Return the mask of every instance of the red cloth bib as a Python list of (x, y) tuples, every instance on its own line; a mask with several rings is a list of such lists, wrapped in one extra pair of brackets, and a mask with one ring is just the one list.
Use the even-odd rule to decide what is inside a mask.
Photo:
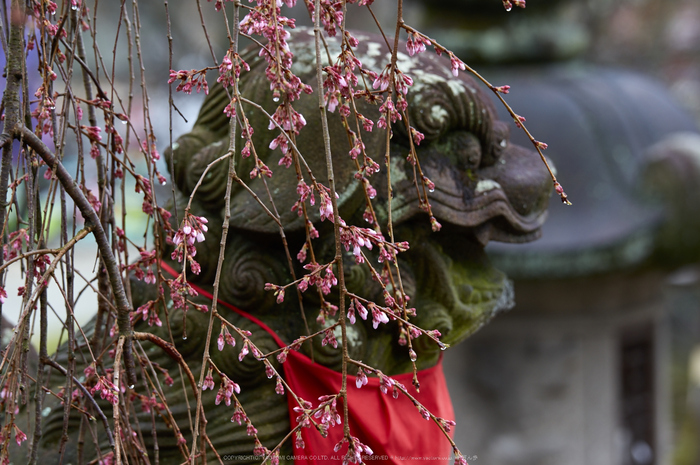
[[(373, 450), (373, 455), (362, 459), (369, 464), (386, 464), (411, 465), (421, 463), (448, 464), (452, 450), (451, 445), (438, 426), (431, 420), (426, 421), (409, 398), (401, 394), (395, 399), (390, 391), (386, 394), (380, 392), (380, 378), (370, 377), (367, 385), (357, 389), (355, 376), (348, 374), (347, 378), (349, 421), (350, 433)], [(296, 395), (317, 405), (319, 397), (338, 393), (341, 387), (342, 374), (314, 362), (302, 353), (290, 351), (283, 367), (285, 380)], [(399, 374), (391, 377), (405, 386), (414, 397), (433, 414), (447, 420), (454, 420), (454, 412), (442, 368), (442, 356), (436, 366), (417, 372), (421, 390), (418, 394), (411, 385), (412, 373)], [(301, 429), (305, 449), (294, 448), (294, 465), (332, 464), (341, 463), (348, 445), (344, 445), (338, 452), (334, 452), (334, 447), (343, 437), (342, 424), (329, 429), (327, 437), (323, 438), (313, 426)], [(253, 322), (269, 333), (281, 348), (286, 345), (274, 331), (257, 318), (219, 299), (220, 304)], [(298, 414), (292, 410), (298, 405), (292, 396), (287, 395), (290, 423), (294, 428)], [(178, 274), (165, 263), (161, 263), (162, 269), (174, 276)], [(196, 286), (191, 286), (201, 294), (213, 300), (211, 294)], [(342, 403), (338, 402), (338, 413), (342, 415)]]
[[(366, 463), (397, 464), (407, 465), (421, 463), (448, 464), (452, 449), (450, 443), (435, 423), (424, 419), (408, 397), (400, 393), (397, 399), (393, 397), (391, 390), (386, 394), (380, 392), (380, 378), (369, 378), (367, 385), (357, 389), (355, 382), (356, 377), (348, 374), (347, 379), (349, 421), (351, 434), (370, 447), (374, 454), (366, 459)], [(304, 355), (291, 350), (284, 365), (285, 379), (297, 395), (316, 404), (317, 397), (340, 392), (342, 377), (340, 373), (312, 361)], [(454, 414), (443, 372), (441, 358), (436, 366), (419, 371), (420, 393), (416, 393), (411, 384), (412, 372), (390, 377), (403, 384), (420, 403), (436, 416), (449, 420), (454, 420)], [(305, 450), (295, 449), (295, 465), (341, 463), (346, 446), (336, 453), (332, 449), (343, 437), (342, 424), (329, 429), (327, 438), (323, 438), (314, 427), (302, 428), (302, 437), (306, 445)], [(291, 410), (297, 405), (292, 397), (288, 396), (291, 423), (295, 427), (298, 414)], [(338, 411), (342, 416), (342, 404), (338, 403)]]

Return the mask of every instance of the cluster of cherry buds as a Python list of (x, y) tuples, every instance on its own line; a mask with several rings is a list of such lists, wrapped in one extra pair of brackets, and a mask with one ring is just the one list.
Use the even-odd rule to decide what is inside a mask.
[(406, 44), (407, 51), (410, 56), (412, 56), (418, 53), (421, 53), (425, 51), (427, 46), (431, 45), (431, 41), (421, 34), (414, 31), (408, 31), (408, 38)]
[(233, 86), (240, 75), (242, 69), (250, 71), (249, 65), (242, 59), (238, 53), (230, 49), (229, 49), (219, 65), (219, 77), (217, 78), (217, 82), (221, 83), (224, 87)]
[[(156, 277), (152, 267), (157, 261), (156, 250), (148, 251), (143, 249), (139, 251), (140, 256), (138, 260), (132, 264), (125, 267), (129, 270), (132, 270), (136, 279), (141, 280), (148, 284), (156, 284)], [(121, 234), (123, 234), (122, 230)]]
[(302, 342), (304, 341), (303, 336), (294, 341), (277, 354), (277, 359), (279, 363), (285, 363), (287, 359), (290, 350), (298, 351), (301, 347)]
[(223, 400), (226, 406), (230, 406), (232, 398), (234, 392), (239, 395), (240, 391), (240, 386), (236, 383), (231, 380), (224, 374), (220, 373), (221, 381), (221, 385), (215, 399), (215, 404), (219, 405)]
[(330, 344), (332, 347), (337, 349), (338, 345), (338, 343), (337, 338), (335, 334), (334, 329), (329, 328), (324, 331), (324, 337), (322, 341), (322, 346), (326, 346), (326, 345)]
[(361, 302), (357, 298), (353, 298), (350, 303), (348, 307), (347, 317), (351, 324), (355, 324), (356, 320), (355, 313), (357, 311), (362, 319), (366, 320), (368, 315), (368, 311)]
[(208, 94), (209, 88), (206, 79), (206, 69), (200, 70), (193, 69), (189, 71), (185, 70), (174, 71), (176, 70), (170, 70), (170, 76), (168, 83), (170, 84), (178, 80), (180, 81), (175, 91), (181, 91), (187, 94), (191, 94), (193, 87), (198, 92), (203, 89), (206, 95)]
[(42, 128), (40, 132), (53, 136), (53, 131), (52, 114), (55, 109), (55, 103), (53, 99), (47, 95), (43, 95), (43, 84), (34, 95), (40, 98), (39, 102), (30, 115), (37, 120), (37, 126)]
[(455, 456), (455, 460), (454, 465), (468, 465), (467, 461), (463, 454), (455, 447), (453, 450)]
[(81, 184), (80, 183), (80, 188), (84, 193), (87, 200), (95, 211), (99, 214), (102, 204), (100, 200), (94, 194), (92, 190), (88, 188)]
[[(319, 290), (325, 295), (329, 294), (332, 287), (337, 285), (338, 281), (335, 276), (331, 264), (323, 266), (315, 262), (304, 265), (303, 268), (310, 272), (302, 278), (296, 281), (296, 286), (301, 292), (305, 292), (309, 286), (316, 285)], [(285, 290), (289, 285), (285, 286), (281, 286), (270, 283), (266, 283), (264, 289), (267, 291), (273, 291), (277, 299), (277, 303), (282, 303), (285, 296)]]
[(311, 426), (311, 420), (309, 416), (309, 411), (313, 407), (311, 403), (303, 399), (299, 398), (300, 405), (293, 407), (293, 411), (300, 415), (296, 417), (296, 421), (302, 428)]
[(466, 68), (466, 64), (460, 59), (453, 54), (454, 53), (449, 52), (451, 67), (452, 74), (456, 77), (458, 76), (460, 70), (464, 71)]
[[(6, 425), (0, 433), (0, 446), (4, 445), (7, 440), (10, 440), (13, 429), (15, 436), (15, 441), (18, 446), (21, 446), (22, 443), (27, 440), (27, 435), (18, 428), (15, 423), (11, 423)], [(9, 464), (9, 458), (7, 462)]]
[(148, 326), (162, 326), (162, 322), (159, 317), (157, 312), (157, 308), (156, 301), (151, 300), (137, 308), (138, 309), (130, 314), (132, 323), (136, 321), (141, 316), (144, 321), (147, 321)]
[(204, 312), (208, 312), (208, 307), (203, 304), (194, 304), (188, 301), (187, 297), (195, 297), (199, 295), (196, 289), (191, 286), (184, 278), (184, 274), (180, 274), (176, 279), (167, 281), (171, 292), (171, 296), (173, 303), (173, 308), (187, 310), (187, 303), (194, 305), (197, 310)]
[(220, 333), (217, 339), (218, 350), (222, 352), (226, 343), (232, 347), (235, 347), (236, 343), (235, 339), (233, 337), (226, 326), (222, 324)]
[(95, 370), (93, 365), (89, 365), (84, 371), (86, 378), (90, 378), (92, 376), (97, 376), (97, 383), (90, 389), (91, 396), (92, 395), (99, 391), (101, 398), (109, 401), (111, 404), (116, 405), (119, 403), (119, 393), (116, 387), (111, 380), (104, 376), (100, 376), (96, 375)]
[[(360, 464), (364, 463), (362, 457), (363, 454), (369, 456), (373, 454), (372, 448), (360, 442), (360, 440), (354, 436), (350, 436), (350, 440), (348, 446), (348, 450), (343, 459), (343, 464), (353, 463)], [(343, 444), (349, 441), (344, 437), (340, 442), (335, 445), (334, 450), (337, 453), (341, 448)]]
[(175, 246), (175, 250), (171, 253), (171, 258), (181, 263), (185, 258), (189, 263), (193, 273), (197, 274), (201, 271), (201, 267), (194, 259), (196, 252), (195, 243), (204, 241), (204, 234), (208, 229), (207, 225), (208, 221), (205, 217), (196, 216), (188, 213), (183, 220), (180, 227), (173, 237), (172, 241)]
[[(252, 352), (252, 355), (259, 360), (263, 359), (262, 354), (256, 346), (255, 346), (247, 337), (243, 339), (243, 344), (238, 355), (238, 360), (241, 361), (244, 359), (247, 354)], [(247, 335), (250, 335), (249, 331)]]
[(456, 422), (452, 420), (448, 420), (441, 417), (436, 417), (436, 419), (440, 425), (444, 428), (447, 433), (451, 432), (452, 427), (456, 426)]
[(387, 261), (392, 262), (393, 256), (387, 252), (387, 247), (399, 251), (407, 251), (409, 246), (407, 242), (399, 242), (392, 245), (386, 242), (382, 234), (372, 229), (353, 226), (348, 226), (341, 218), (340, 223), (340, 240), (346, 251), (352, 251), (356, 264), (364, 263), (364, 259), (361, 248), (364, 247), (368, 250), (372, 250), (373, 244), (383, 246), (379, 248), (386, 254), (380, 253), (380, 262)]
[(373, 302), (369, 301), (368, 306), (372, 314), (372, 325), (374, 329), (378, 328), (379, 324), (385, 324), (390, 321), (385, 311), (384, 311), (377, 305)]
[(562, 201), (565, 205), (571, 205), (571, 203), (568, 199), (568, 197), (564, 191), (562, 186), (557, 182), (556, 183), (555, 181), (554, 186), (556, 192), (560, 197)]
[(151, 394), (151, 396), (147, 396), (136, 393), (132, 391), (131, 400), (139, 399), (141, 403), (141, 408), (143, 412), (150, 413), (154, 409), (157, 413), (165, 409), (165, 404), (157, 401), (155, 394)]
[(8, 241), (3, 247), (3, 257), (4, 261), (13, 260), (22, 252), (22, 244), (29, 244), (30, 240), (26, 227), (12, 232), (9, 234)]
[(318, 399), (320, 403), (319, 407), (324, 406), (318, 409), (314, 415), (314, 418), (320, 419), (321, 425), (325, 430), (336, 425), (342, 424), (342, 420), (340, 415), (337, 411), (337, 395), (320, 396)]
[(394, 399), (398, 398), (399, 394), (399, 387), (401, 390), (405, 390), (402, 384), (380, 372), (379, 375), (380, 381), (380, 385), (379, 389), (383, 394), (387, 394), (391, 390)]
[(356, 386), (358, 389), (368, 384), (368, 378), (362, 367), (358, 367), (358, 371), (356, 377)]
[[(215, 6), (215, 11), (217, 11), (217, 12), (222, 10), (224, 5), (223, 6), (224, 1), (233, 1), (231, 0), (216, 0), (215, 3), (214, 8)], [(211, 0), (208, 0), (208, 2), (211, 2)]]

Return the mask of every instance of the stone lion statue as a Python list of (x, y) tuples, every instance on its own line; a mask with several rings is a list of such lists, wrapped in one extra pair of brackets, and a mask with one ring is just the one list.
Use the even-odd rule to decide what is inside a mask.
[[(392, 185), (391, 215), (396, 241), (407, 241), (410, 249), (397, 255), (403, 287), (417, 313), (410, 321), (425, 329), (438, 329), (443, 344), (454, 344), (469, 336), (500, 311), (513, 306), (513, 287), (504, 274), (492, 267), (483, 249), (489, 241), (524, 242), (538, 238), (553, 183), (535, 151), (509, 143), (509, 124), (498, 120), (490, 97), (470, 76), (453, 76), (448, 59), (427, 53), (412, 57), (399, 52), (397, 67), (414, 80), (406, 95), (410, 125), (425, 136), (416, 149), (422, 172), (431, 182), (428, 196), (433, 216), (443, 227), (434, 233), (414, 178), (415, 166), (407, 162), (412, 134), (401, 119), (391, 127), (389, 168), (383, 162), (386, 146), (386, 130), (362, 131), (365, 153), (381, 166), (369, 179), (377, 194), (373, 202), (378, 223), (387, 236), (387, 181)], [(264, 291), (266, 283), (285, 284), (294, 280), (278, 223), (261, 207), (260, 202), (278, 211), (296, 278), (304, 275), (303, 263), (294, 258), (306, 242), (306, 221), (292, 208), (298, 199), (296, 169), (279, 166), (280, 152), (269, 147), (279, 131), (268, 131), (269, 117), (278, 105), (265, 76), (265, 61), (254, 51), (241, 54), (251, 70), (241, 74), (239, 85), (242, 96), (261, 105), (242, 104), (253, 131), (252, 140), (258, 158), (274, 170), (273, 178), (247, 176), (255, 168), (253, 158), (236, 155), (236, 171), (247, 187), (234, 182), (230, 200), (230, 219), (218, 299), (260, 320), (288, 345), (307, 332), (302, 312), (312, 333), (322, 330), (338, 319), (331, 314), (319, 315), (322, 294), (310, 288), (299, 301), (292, 289), (279, 305), (273, 292)], [(229, 151), (229, 117), (223, 112), (232, 97), (218, 84), (206, 98), (193, 129), (180, 137), (166, 153), (177, 194), (172, 216), (182, 219), (185, 204), (199, 182), (189, 213), (208, 219), (206, 240), (196, 245), (200, 274), (187, 273), (188, 282), (212, 294), (226, 203), (224, 196), (229, 173), (228, 160), (206, 167)], [(275, 393), (276, 383), (267, 377), (265, 365), (251, 355), (238, 360), (244, 343), (235, 333), (236, 347), (216, 350), (220, 323), (214, 320), (210, 356), (214, 364), (241, 388), (237, 397), (258, 433), (250, 437), (245, 424), (231, 423), (232, 410), (217, 404), (216, 389), (203, 392), (207, 436), (216, 450), (202, 442), (208, 461), (238, 455), (237, 463), (252, 462), (256, 439), (271, 449), (297, 424), (290, 416), (286, 399)], [(154, 343), (143, 342), (142, 374), (156, 379), (166, 372), (175, 384), (161, 387), (167, 399), (167, 410), (157, 396), (140, 411), (122, 412), (147, 449), (125, 451), (137, 463), (154, 460), (156, 443), (159, 463), (182, 463), (190, 442), (196, 396), (170, 353)], [(389, 376), (413, 371), (398, 321), (373, 326), (371, 318), (347, 325), (349, 355)], [(340, 215), (346, 223), (372, 227), (365, 220), (367, 199), (348, 140), (348, 133), (336, 111), (328, 119)], [(172, 342), (197, 378), (200, 373), (210, 313), (173, 307), (166, 291), (167, 317), (161, 312), (162, 326), (151, 326), (140, 320), (134, 328)], [(302, 94), (293, 107), (305, 116), (307, 125), (296, 137), (296, 146), (319, 181), (326, 183), (326, 168), (318, 96)], [(104, 429), (74, 408), (68, 432), (72, 441), (84, 440), (81, 448), (69, 448), (64, 463), (73, 462), (80, 452), (85, 460), (99, 459), (110, 453)], [(347, 291), (371, 301), (384, 302), (383, 291), (366, 264), (357, 264), (351, 249), (344, 257)], [(296, 59), (292, 71), (315, 90), (315, 48), (312, 31), (299, 31), (290, 43)], [(52, 462), (63, 432), (63, 406), (47, 397), (40, 455)], [(218, 310), (229, 322), (246, 331), (262, 353), (270, 353), (280, 348), (274, 338), (258, 324), (220, 305)], [(389, 61), (390, 51), (378, 36), (359, 34), (356, 55), (365, 68), (377, 70)], [(332, 259), (335, 248), (332, 222), (320, 220), (319, 208), (308, 208), (309, 217), (320, 237), (312, 242), (319, 263)], [(318, 337), (298, 348), (318, 364), (339, 372), (343, 352)], [(418, 371), (438, 364), (441, 347), (425, 335), (412, 340)], [(160, 296), (157, 286), (131, 277), (134, 309)], [(357, 111), (375, 122), (380, 116), (377, 103), (357, 99)], [(327, 39), (330, 56), (336, 56), (340, 46), (337, 40)], [(202, 293), (191, 301), (211, 307), (211, 300)], [(367, 259), (376, 263), (379, 250), (366, 251)], [(292, 441), (287, 441), (282, 454), (292, 454)], [(323, 299), (337, 302), (336, 288)], [(165, 260), (166, 265), (180, 271), (180, 263)], [(272, 356), (271, 363), (282, 374), (281, 364)], [(173, 246), (167, 246), (162, 256), (169, 257)], [(66, 351), (58, 354), (61, 363), (66, 361)], [(145, 354), (157, 369), (143, 362)], [(236, 140), (240, 150), (246, 139)], [(78, 374), (85, 368), (78, 360)]]

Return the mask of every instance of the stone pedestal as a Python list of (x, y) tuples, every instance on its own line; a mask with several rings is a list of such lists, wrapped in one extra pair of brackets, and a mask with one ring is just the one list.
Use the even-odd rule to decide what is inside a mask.
[(558, 283), (516, 282), (517, 305), (512, 311), (498, 318), (445, 357), (445, 368), (457, 414), (456, 441), (465, 453), (491, 465), (568, 464), (573, 465), (670, 464), (671, 431), (669, 353), (669, 327), (658, 275), (644, 275), (574, 280)]

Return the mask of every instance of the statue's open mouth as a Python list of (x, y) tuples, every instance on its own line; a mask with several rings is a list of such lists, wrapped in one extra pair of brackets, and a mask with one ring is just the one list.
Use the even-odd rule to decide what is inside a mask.
[[(475, 332), (499, 312), (510, 308), (514, 305), (512, 282), (491, 264), (484, 249), (472, 231), (460, 226), (444, 223), (440, 233), (429, 233), (426, 227), (415, 226), (414, 222), (410, 234), (412, 247), (400, 261), (405, 284), (414, 293), (411, 305), (418, 309), (417, 315), (412, 321), (419, 326), (438, 329), (443, 336), (441, 341), (451, 345), (459, 342)], [(424, 341), (416, 340), (418, 351), (437, 351), (436, 347), (426, 337)]]

